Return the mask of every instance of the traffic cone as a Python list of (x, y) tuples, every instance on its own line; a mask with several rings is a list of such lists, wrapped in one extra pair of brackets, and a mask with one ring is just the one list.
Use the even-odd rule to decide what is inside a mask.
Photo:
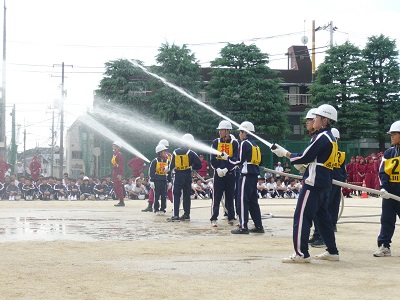
[[(362, 192), (360, 198), (368, 198), (368, 196), (367, 192), (363, 191)], [(366, 187), (365, 180), (363, 180), (363, 182), (362, 187)]]

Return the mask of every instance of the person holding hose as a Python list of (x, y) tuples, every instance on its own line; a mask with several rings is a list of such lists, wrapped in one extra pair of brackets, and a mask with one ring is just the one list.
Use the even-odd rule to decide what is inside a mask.
[(279, 157), (286, 157), (290, 159), (291, 163), (298, 165), (308, 164), (303, 176), (304, 184), (299, 195), (294, 215), (293, 230), (293, 241), (295, 253), (281, 261), (284, 263), (307, 263), (311, 261), (308, 246), (308, 241), (313, 220), (317, 217), (319, 222), (319, 229), (327, 248), (325, 252), (316, 256), (315, 259), (334, 261), (339, 261), (339, 254), (336, 244), (334, 231), (331, 218), (328, 209), (328, 202), (329, 192), (332, 186), (332, 171), (334, 166), (337, 162), (337, 155), (338, 147), (336, 141), (331, 132), (331, 127), (337, 120), (337, 110), (332, 106), (327, 104), (323, 104), (316, 109), (313, 127), (316, 131), (311, 142), (302, 153), (291, 153), (282, 147), (278, 145), (271, 147), (271, 151)]
[(377, 242), (379, 248), (373, 255), (376, 257), (380, 257), (391, 256), (390, 244), (394, 233), (396, 222), (396, 215), (400, 217), (400, 202), (390, 198), (386, 193), (390, 193), (400, 197), (400, 120), (392, 124), (388, 133), (391, 135), (391, 142), (392, 146), (385, 151), (380, 167), (379, 174), (380, 184), (382, 195), (382, 212), (380, 221), (381, 227)]

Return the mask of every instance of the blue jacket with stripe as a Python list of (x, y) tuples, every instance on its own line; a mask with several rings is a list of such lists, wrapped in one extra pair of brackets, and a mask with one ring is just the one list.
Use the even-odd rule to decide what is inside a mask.
[(293, 164), (309, 164), (303, 175), (303, 180), (305, 184), (316, 188), (331, 189), (332, 185), (332, 170), (322, 165), (330, 158), (333, 148), (332, 142), (336, 142), (336, 141), (331, 132), (331, 128), (323, 128), (315, 132), (311, 142), (303, 152), (299, 153), (291, 153), (290, 160)]
[(228, 161), (232, 164), (236, 165), (241, 166), (240, 170), (241, 174), (245, 174), (260, 175), (259, 165), (252, 164), (248, 163), (251, 162), (252, 156), (252, 146), (257, 146), (254, 140), (247, 138), (240, 143), (239, 148), (238, 157), (229, 157)]

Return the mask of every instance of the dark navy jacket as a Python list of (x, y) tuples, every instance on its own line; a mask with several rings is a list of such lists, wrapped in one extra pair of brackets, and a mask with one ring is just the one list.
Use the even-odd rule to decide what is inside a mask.
[[(210, 163), (213, 169), (221, 168), (222, 169), (226, 168), (230, 171), (234, 169), (237, 165), (233, 164), (227, 160), (218, 159), (216, 154), (211, 154), (211, 158)], [(230, 156), (235, 157), (237, 157), (239, 145), (238, 141), (236, 140), (231, 139), (225, 142), (223, 140), (222, 142), (220, 138), (218, 138), (214, 140), (212, 144), (212, 148), (218, 150), (218, 143), (228, 143), (232, 144), (232, 147), (233, 153), (230, 154)]]
[(252, 146), (257, 146), (254, 140), (247, 138), (241, 142), (239, 148), (238, 157), (229, 157), (228, 162), (235, 165), (241, 166), (240, 170), (241, 174), (258, 175), (260, 175), (259, 165), (252, 164), (248, 163), (251, 162), (252, 156)]
[(303, 176), (304, 183), (310, 186), (317, 187), (315, 188), (331, 189), (332, 185), (332, 170), (322, 165), (330, 158), (333, 148), (332, 142), (336, 142), (336, 141), (331, 132), (330, 128), (323, 128), (315, 132), (311, 142), (303, 152), (299, 153), (291, 153), (290, 160), (292, 164), (309, 164)]
[(168, 166), (168, 158), (164, 159), (160, 157), (157, 157), (151, 161), (149, 168), (149, 181), (155, 182), (156, 181), (166, 181), (167, 179), (167, 174), (165, 175), (161, 175), (156, 173), (157, 162), (162, 162), (166, 163), (166, 166)]
[[(202, 167), (202, 164), (199, 157), (198, 156), (194, 151), (181, 147), (183, 148), (178, 148), (174, 150), (170, 163), (169, 168), (168, 178), (167, 176), (169, 183), (171, 180), (171, 176), (173, 169), (175, 173), (175, 176), (187, 175), (191, 176), (192, 169), (197, 171), (198, 170)], [(180, 155), (188, 153), (189, 163), (190, 168), (186, 170), (177, 170), (175, 167), (175, 159), (176, 155)]]

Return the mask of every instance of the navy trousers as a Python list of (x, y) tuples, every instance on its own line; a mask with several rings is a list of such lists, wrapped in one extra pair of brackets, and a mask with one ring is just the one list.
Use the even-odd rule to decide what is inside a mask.
[(254, 223), (255, 227), (260, 228), (262, 225), (260, 208), (258, 202), (258, 193), (257, 189), (258, 175), (254, 174), (241, 174), (239, 178), (237, 190), (238, 190), (237, 203), (237, 213), (239, 217), (240, 227), (245, 229), (248, 228), (248, 221), (249, 213)]
[(301, 189), (294, 214), (293, 233), (293, 241), (295, 252), (299, 255), (305, 257), (309, 257), (308, 242), (313, 219), (318, 218), (318, 229), (327, 247), (327, 251), (331, 254), (338, 254), (332, 222), (328, 209), (328, 199), (329, 189), (317, 189), (308, 185), (304, 185)]
[(227, 173), (224, 177), (219, 177), (215, 171), (214, 178), (214, 188), (212, 200), (211, 215), (211, 221), (218, 219), (221, 199), (224, 193), (225, 202), (225, 206), (228, 213), (228, 220), (233, 220), (235, 216), (234, 207), (234, 195), (236, 182), (235, 175), (233, 171)]
[(191, 200), (190, 196), (192, 191), (191, 186), (192, 182), (191, 173), (189, 172), (176, 172), (173, 184), (172, 190), (173, 194), (174, 212), (174, 216), (179, 217), (180, 199), (183, 193), (183, 207), (185, 215), (190, 216)]
[[(160, 210), (161, 211), (165, 211), (166, 209), (166, 203), (167, 185), (167, 181), (165, 180), (161, 181), (154, 181), (154, 211), (156, 212)], [(159, 198), (161, 198), (161, 207), (160, 209)]]

